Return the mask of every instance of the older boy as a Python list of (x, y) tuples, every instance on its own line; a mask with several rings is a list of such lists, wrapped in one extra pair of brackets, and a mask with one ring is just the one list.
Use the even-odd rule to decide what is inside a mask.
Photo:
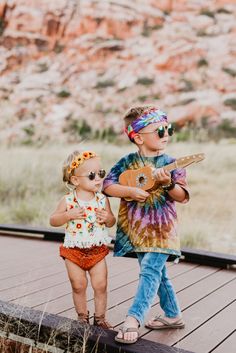
[[(157, 293), (160, 298), (160, 304), (165, 314), (165, 317), (158, 316), (149, 321), (146, 326), (153, 329), (178, 328), (184, 327), (180, 309), (175, 292), (166, 272), (166, 262), (170, 254), (176, 258), (180, 257), (180, 244), (176, 229), (177, 218), (175, 206), (175, 201), (183, 203), (187, 202), (189, 198), (185, 177), (185, 169), (176, 169), (171, 173), (164, 170), (162, 167), (176, 160), (164, 153), (169, 138), (173, 133), (173, 127), (168, 123), (166, 114), (154, 106), (133, 107), (126, 113), (124, 120), (127, 134), (131, 142), (136, 144), (139, 152), (127, 154), (113, 167), (104, 182), (104, 190), (107, 195), (121, 198), (118, 219), (114, 252), (115, 256), (123, 256), (129, 252), (136, 252), (140, 266), (139, 284), (133, 302), (129, 310), (123, 326), (114, 339), (120, 343), (131, 344), (136, 342), (138, 338), (138, 330)], [(118, 180), (121, 173), (128, 169), (137, 169), (147, 165), (155, 169), (154, 175), (158, 183), (158, 187), (148, 192), (139, 188), (120, 185)], [(133, 200), (126, 202), (125, 197)]]

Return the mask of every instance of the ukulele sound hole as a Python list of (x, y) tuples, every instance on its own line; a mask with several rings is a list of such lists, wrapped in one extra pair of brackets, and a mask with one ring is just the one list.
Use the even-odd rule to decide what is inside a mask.
[(136, 183), (138, 187), (143, 187), (147, 182), (147, 178), (145, 174), (139, 174), (136, 179)]

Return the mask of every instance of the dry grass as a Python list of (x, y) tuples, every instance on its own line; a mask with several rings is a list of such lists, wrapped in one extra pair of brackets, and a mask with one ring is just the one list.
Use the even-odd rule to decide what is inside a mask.
[[(236, 220), (234, 216), (236, 193), (235, 189), (236, 163), (236, 143), (224, 142), (220, 144), (200, 144), (186, 143), (170, 144), (166, 152), (176, 157), (196, 153), (205, 152), (206, 160), (187, 169), (188, 179), (191, 195), (191, 201), (185, 205), (177, 205), (180, 223), (180, 232), (183, 246), (202, 248), (215, 251), (230, 253), (236, 253)], [(1, 203), (0, 218), (0, 223), (14, 223), (49, 226), (48, 217), (63, 194), (65, 189), (61, 179), (61, 166), (64, 159), (78, 145), (51, 145), (40, 148), (32, 147), (17, 147), (7, 148), (2, 146), (0, 156), (1, 167), (0, 176), (0, 199)], [(79, 146), (80, 149), (93, 149), (101, 155), (103, 164), (107, 170), (123, 155), (135, 148), (129, 145), (118, 146), (93, 142)], [(111, 199), (112, 208), (116, 214), (118, 208), (118, 199)], [(111, 230), (114, 234), (115, 227)]]

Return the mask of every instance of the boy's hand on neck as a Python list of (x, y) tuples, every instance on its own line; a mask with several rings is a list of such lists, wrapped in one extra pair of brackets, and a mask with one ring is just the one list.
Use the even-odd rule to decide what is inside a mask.
[(167, 185), (171, 183), (171, 173), (168, 171), (164, 170), (164, 168), (158, 168), (153, 171), (153, 177), (157, 180), (159, 184), (163, 185)]

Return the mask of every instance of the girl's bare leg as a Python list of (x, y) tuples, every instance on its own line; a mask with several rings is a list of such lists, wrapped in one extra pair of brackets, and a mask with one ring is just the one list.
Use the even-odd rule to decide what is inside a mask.
[(86, 272), (77, 265), (69, 260), (65, 258), (65, 262), (68, 274), (71, 284), (72, 290), (72, 294), (75, 307), (77, 313), (80, 313), (87, 314), (87, 313), (86, 290), (88, 281), (87, 280)]
[(104, 315), (106, 311), (107, 303), (107, 267), (105, 259), (103, 259), (94, 266), (89, 272), (91, 279), (91, 284), (93, 288), (94, 292), (94, 294), (95, 312), (96, 316)]

